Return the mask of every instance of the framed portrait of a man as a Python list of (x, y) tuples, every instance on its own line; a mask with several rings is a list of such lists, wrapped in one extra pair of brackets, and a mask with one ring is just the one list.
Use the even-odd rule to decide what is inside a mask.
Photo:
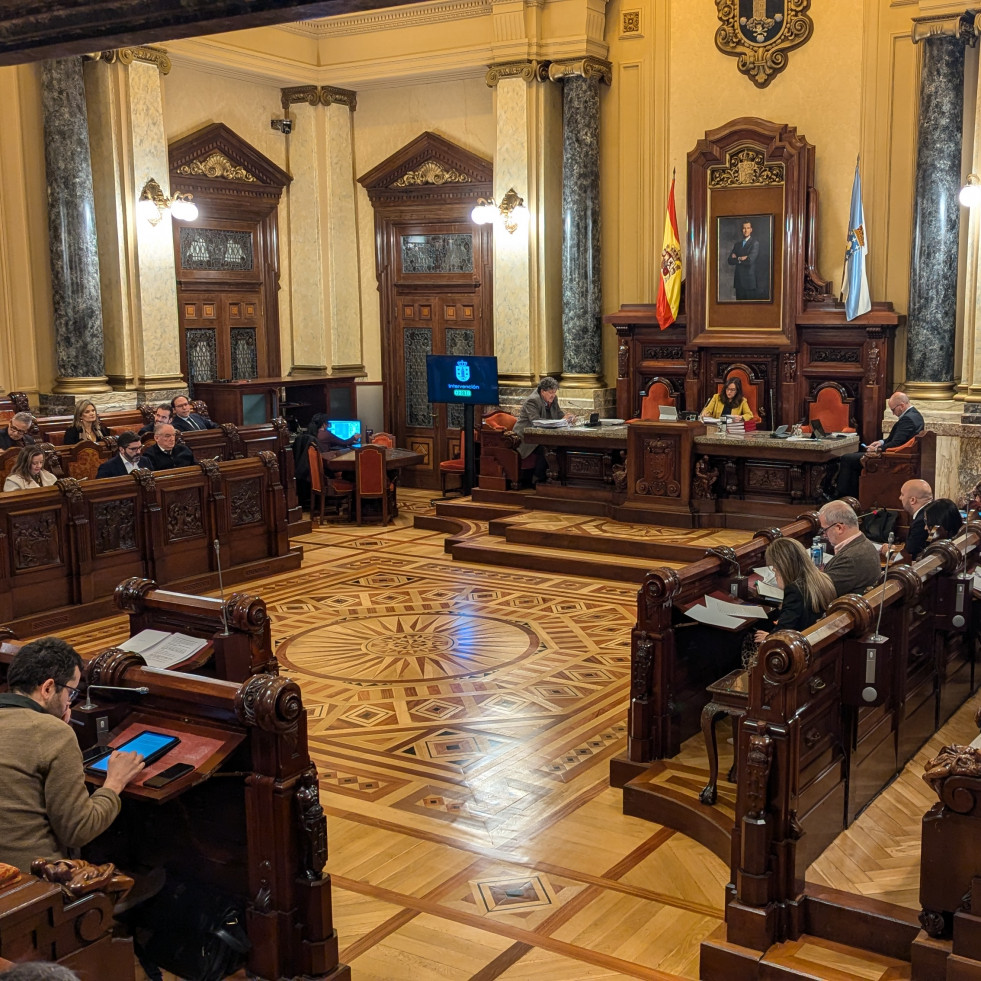
[(718, 260), (717, 279), (717, 303), (773, 302), (773, 233), (774, 219), (772, 214), (744, 214), (717, 217), (716, 243)]

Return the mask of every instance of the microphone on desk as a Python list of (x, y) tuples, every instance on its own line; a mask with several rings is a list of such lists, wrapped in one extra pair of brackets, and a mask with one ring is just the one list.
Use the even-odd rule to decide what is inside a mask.
[(882, 592), (875, 633), (871, 639), (877, 642), (886, 639), (881, 636), (880, 631), (881, 622), (884, 605), (885, 588), (887, 583), (890, 566), (891, 552), (891, 547), (894, 542), (895, 538), (894, 532), (889, 532), (887, 539), (886, 564), (882, 586)]
[(227, 617), (223, 587), (222, 573), (220, 555), (220, 541), (216, 538), (213, 542), (213, 547), (215, 552), (217, 568), (219, 580), (219, 593), (220, 593), (223, 628), (222, 636), (229, 636)]
[(97, 690), (121, 692), (129, 694), (148, 695), (150, 691), (149, 687), (143, 686), (133, 688), (122, 686), (96, 685), (88, 685), (86, 691), (86, 701), (80, 708), (90, 710), (98, 706), (92, 701), (91, 694), (93, 690)]

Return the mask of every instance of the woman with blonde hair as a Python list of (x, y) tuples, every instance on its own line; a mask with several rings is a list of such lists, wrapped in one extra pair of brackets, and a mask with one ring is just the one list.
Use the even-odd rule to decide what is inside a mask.
[(84, 440), (89, 440), (94, 442), (104, 439), (107, 433), (102, 430), (96, 407), (91, 400), (83, 400), (75, 407), (73, 425), (66, 429), (63, 441), (64, 445), (72, 445)]
[(55, 484), (57, 478), (50, 472), (44, 469), (44, 451), (35, 445), (21, 448), (14, 467), (6, 479), (3, 488), (5, 492), (46, 487)]
[(816, 568), (807, 551), (798, 540), (787, 538), (778, 538), (769, 545), (765, 554), (765, 561), (774, 570), (778, 587), (784, 589), (784, 596), (776, 623), (768, 630), (756, 631), (755, 640), (761, 643), (771, 630), (786, 629), (801, 631), (811, 626), (822, 616), (836, 596), (835, 588), (829, 576)]

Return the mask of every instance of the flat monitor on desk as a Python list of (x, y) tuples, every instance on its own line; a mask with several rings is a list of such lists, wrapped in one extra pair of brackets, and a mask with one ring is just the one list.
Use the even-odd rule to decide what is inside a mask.
[[(337, 420), (329, 419), (326, 423), (326, 427), (329, 432), (336, 437), (345, 441), (356, 435), (361, 436), (362, 430), (361, 422), (358, 420)], [(356, 446), (360, 446), (362, 441), (359, 437), (359, 440), (349, 445)]]

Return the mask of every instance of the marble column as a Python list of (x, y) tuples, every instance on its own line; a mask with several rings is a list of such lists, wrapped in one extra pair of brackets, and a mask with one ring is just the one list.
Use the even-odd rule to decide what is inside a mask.
[(166, 196), (170, 196), (168, 147), (163, 120), (162, 78), (171, 71), (170, 59), (162, 48), (134, 47), (108, 51), (84, 65), (96, 215), (98, 225), (106, 368), (110, 383), (118, 393), (129, 392), (134, 400), (159, 403), (187, 391), (181, 372), (173, 218), (168, 210), (154, 226), (138, 212), (138, 199), (148, 178), (156, 179)]
[(109, 391), (105, 369), (99, 265), (85, 95), (81, 57), (44, 62), (41, 69), (43, 119), (54, 324), (58, 376), (54, 387), (57, 394), (85, 394)]
[(552, 63), (549, 78), (562, 81), (563, 92), (562, 251), (562, 316), (563, 350), (562, 379), (564, 386), (578, 388), (599, 387), (602, 364), (601, 325), (599, 140), (599, 81), (611, 82), (610, 64), (590, 57), (571, 63)]
[(360, 291), (351, 116), (356, 108), (356, 93), (331, 87), (304, 86), (282, 89), (282, 109), (295, 120), (291, 135), (284, 137), (288, 142), (288, 169), (293, 178), (289, 191), (289, 241), (292, 308), (293, 370), (318, 372), (331, 371), (364, 371), (360, 332), (349, 328), (361, 322)]
[(961, 182), (962, 130), (965, 42), (974, 43), (973, 22), (969, 17), (925, 18), (914, 22), (913, 40), (923, 45), (918, 128), (912, 249), (908, 311), (905, 391), (915, 400), (952, 400), (954, 393), (954, 351), (956, 316), (960, 209), (957, 198)]

